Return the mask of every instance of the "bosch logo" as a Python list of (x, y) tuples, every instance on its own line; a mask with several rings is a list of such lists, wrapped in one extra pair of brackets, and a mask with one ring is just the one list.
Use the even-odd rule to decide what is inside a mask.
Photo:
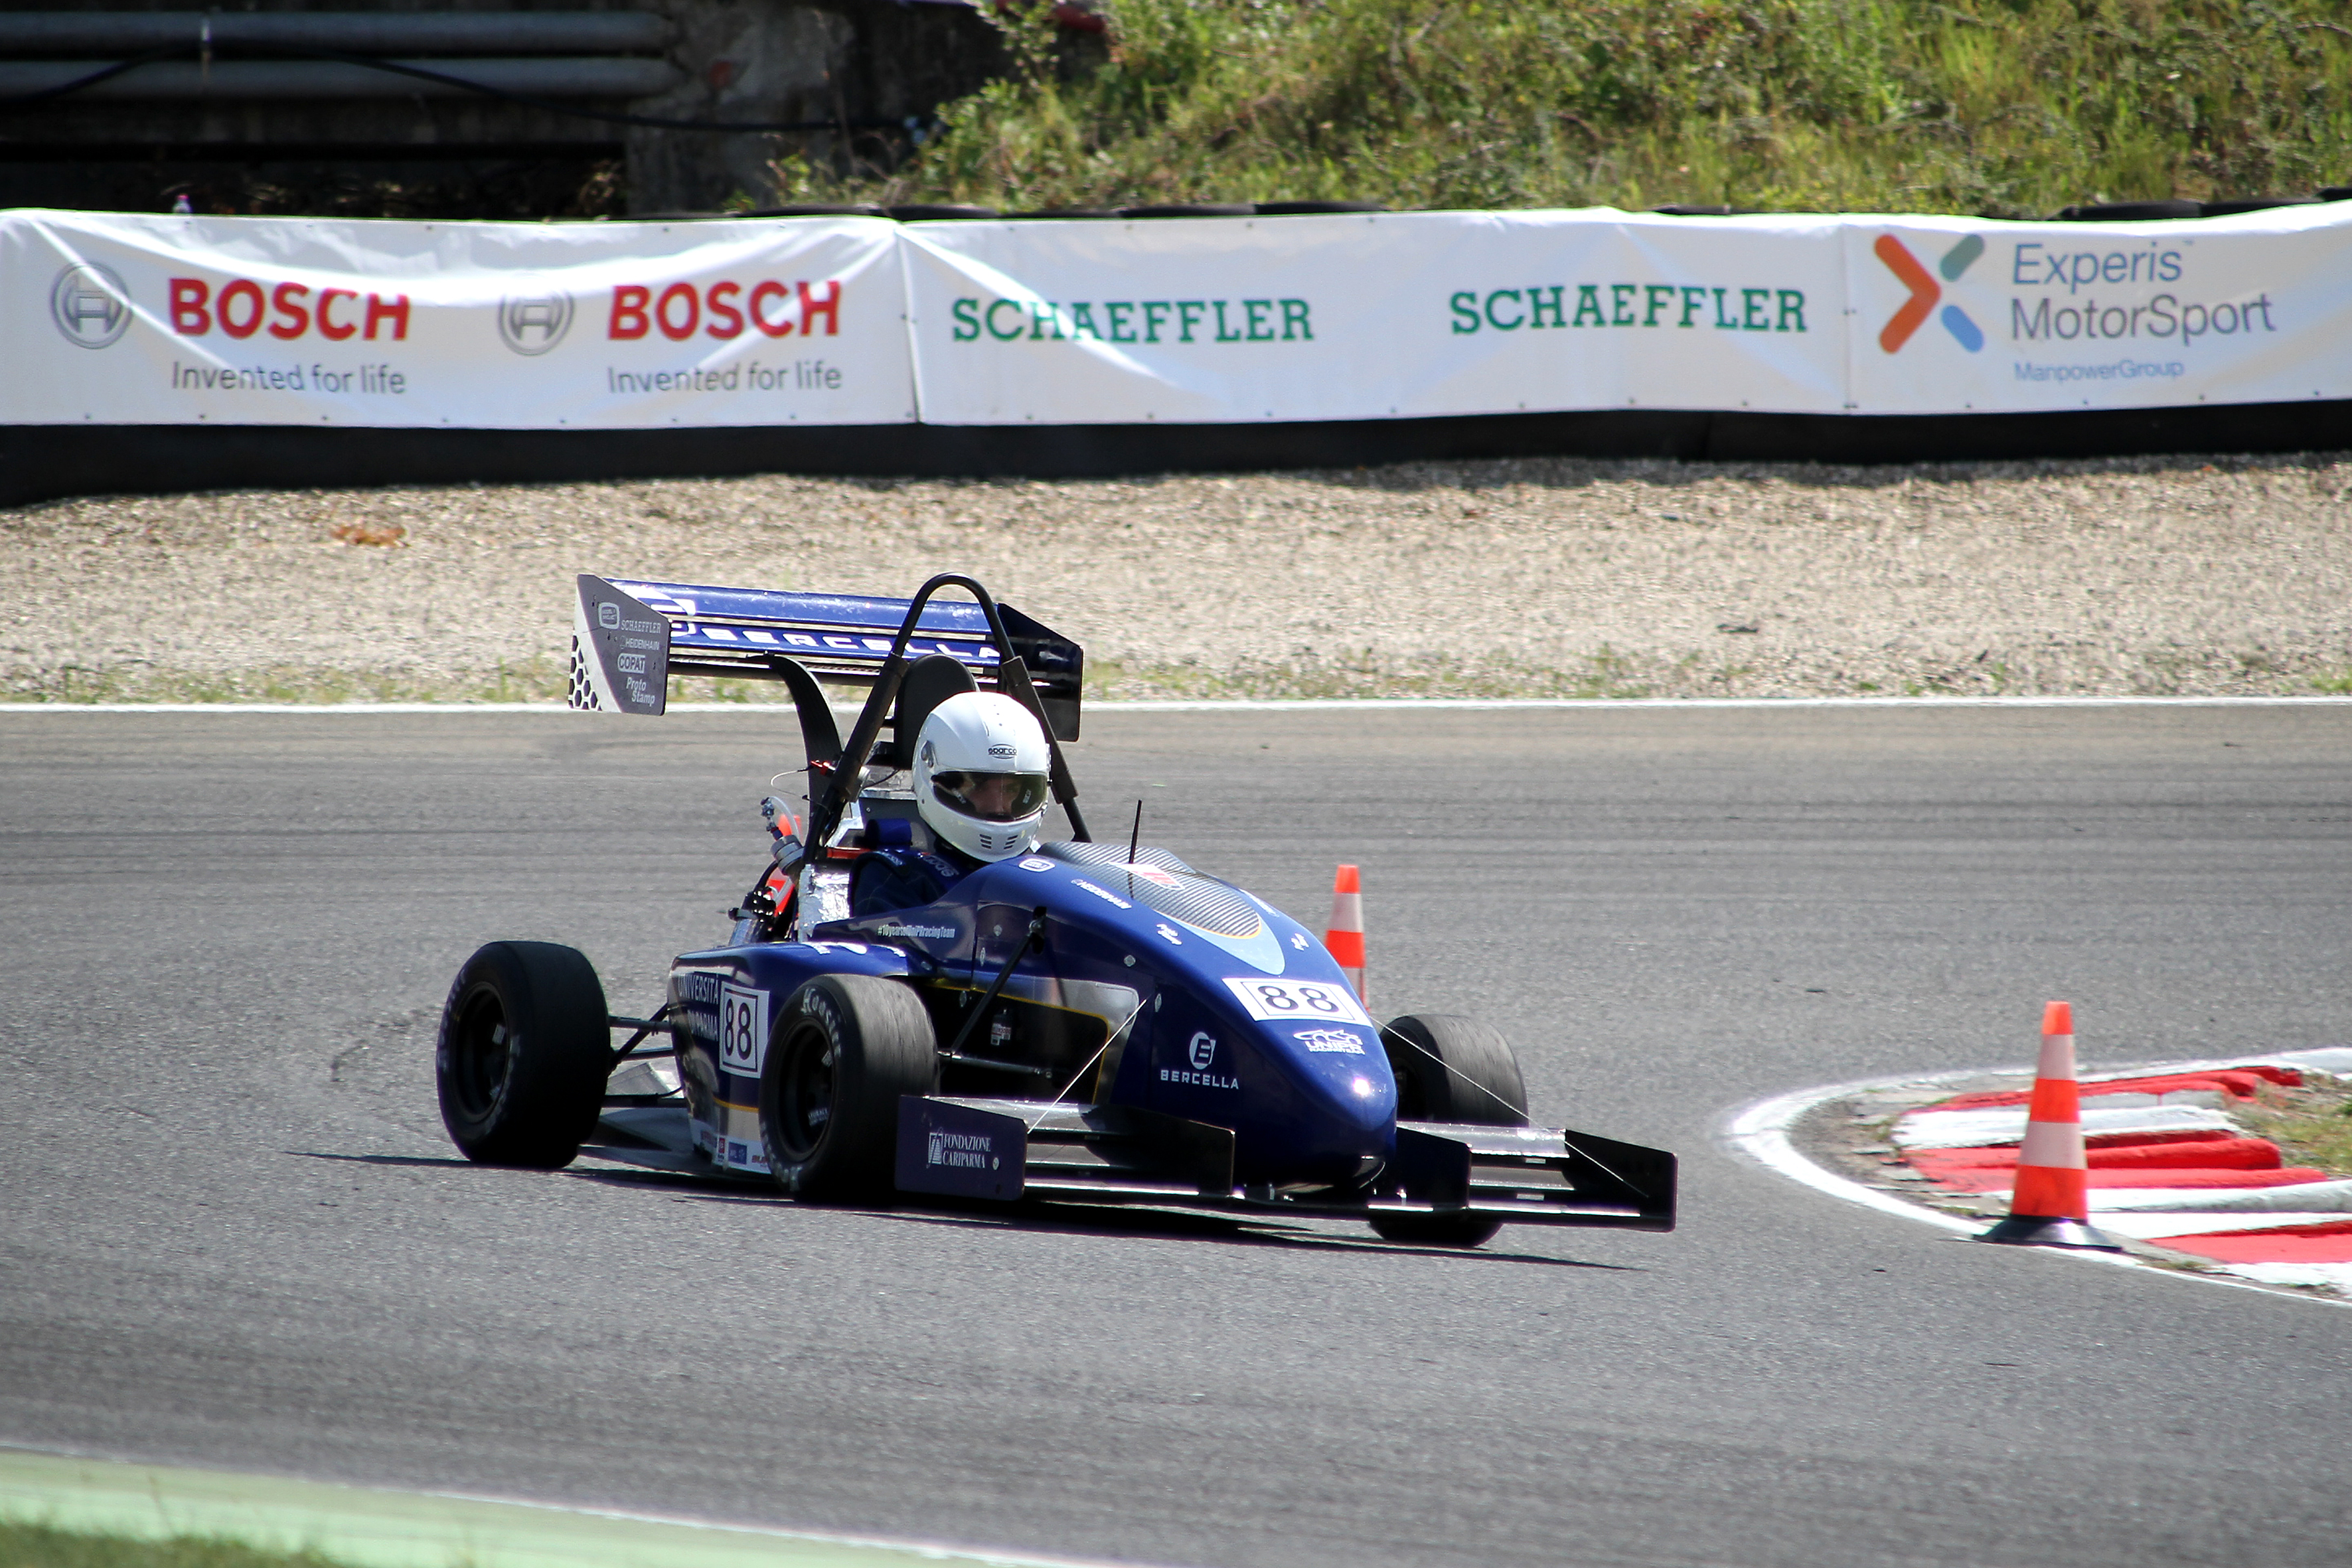
[(498, 313), (498, 328), (502, 342), (509, 350), (520, 355), (534, 357), (551, 351), (563, 340), (573, 321), (574, 304), (571, 295), (561, 291), (539, 296), (512, 296), (501, 300)]
[(617, 605), (608, 602), (598, 605), (598, 621), (600, 627), (609, 630), (618, 630), (621, 625), (621, 615)]
[(216, 329), (229, 339), (244, 341), (265, 330), (269, 337), (289, 343), (313, 332), (331, 342), (341, 342), (359, 335), (363, 341), (406, 341), (412, 316), (411, 298), (404, 294), (362, 293), (352, 289), (328, 287), (314, 291), (309, 284), (286, 279), (266, 289), (261, 280), (239, 278), (225, 281), (215, 293), (212, 282), (202, 278), (168, 279), (169, 314), (175, 335), (202, 338)]
[(818, 335), (816, 321), (824, 321), (824, 335), (838, 335), (844, 289), (839, 279), (827, 280), (820, 290), (801, 280), (789, 285), (772, 279), (754, 283), (747, 291), (742, 282), (723, 279), (700, 287), (690, 281), (672, 282), (656, 294), (654, 285), (624, 284), (614, 287), (606, 331), (609, 341), (641, 341), (656, 331), (673, 342), (701, 335), (729, 341), (752, 329), (770, 338)]
[(1191, 1038), (1188, 1047), (1189, 1058), (1194, 1069), (1204, 1071), (1210, 1068), (1214, 1058), (1217, 1041), (1204, 1031), (1195, 1033)]
[(102, 349), (118, 341), (126, 332), (133, 315), (127, 289), (117, 275), (103, 266), (86, 262), (62, 269), (53, 284), (50, 301), (53, 322), (68, 340), (87, 349)]

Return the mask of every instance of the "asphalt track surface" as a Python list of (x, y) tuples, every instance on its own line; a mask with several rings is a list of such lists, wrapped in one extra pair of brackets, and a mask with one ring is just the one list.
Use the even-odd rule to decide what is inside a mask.
[(782, 712), (670, 718), (8, 715), (0, 735), (0, 1441), (175, 1462), (1073, 1554), (1216, 1564), (2303, 1564), (2346, 1560), (2352, 1311), (1972, 1243), (1824, 1198), (1718, 1149), (1726, 1110), (1760, 1095), (1843, 1079), (2028, 1060), (2044, 997), (2072, 999), (2090, 1064), (2352, 1039), (2352, 710), (2341, 708), (1982, 710), (1097, 714), (1073, 758), (1101, 832), (1146, 799), (1146, 834), (1318, 923), (1335, 860), (1363, 864), (1378, 1008), (1475, 1011), (1518, 1041), (1538, 1118), (1681, 1152), (1685, 1224), (1671, 1237), (1516, 1229), (1474, 1256), (1389, 1247), (1351, 1227), (1253, 1228), (1208, 1220), (825, 1210), (609, 1173), (525, 1173), (467, 1166), (438, 1127), (428, 1055), (447, 979), (479, 941), (525, 935), (583, 946), (621, 1008), (651, 1004), (669, 952), (710, 940), (763, 847), (754, 802), (790, 754)]

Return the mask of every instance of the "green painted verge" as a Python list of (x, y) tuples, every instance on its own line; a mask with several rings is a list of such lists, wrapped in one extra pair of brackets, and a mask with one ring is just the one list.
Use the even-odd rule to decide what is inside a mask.
[(0, 1448), (0, 1516), (69, 1530), (159, 1540), (179, 1536), (224, 1537), (265, 1549), (316, 1552), (360, 1568), (893, 1568), (919, 1563), (965, 1563), (1028, 1565), (1055, 1561), (980, 1551), (843, 1540), (741, 1527), (708, 1525), (592, 1510), (89, 1459)]

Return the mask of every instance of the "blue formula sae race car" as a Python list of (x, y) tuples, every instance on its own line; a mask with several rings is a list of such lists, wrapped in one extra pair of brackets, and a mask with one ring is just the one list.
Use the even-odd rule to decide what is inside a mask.
[[(673, 961), (665, 1005), (645, 1018), (614, 1016), (585, 956), (552, 943), (494, 942), (472, 955), (451, 987), (437, 1041), (437, 1083), (446, 1125), (467, 1156), (486, 1163), (559, 1168), (580, 1154), (778, 1187), (803, 1198), (858, 1203), (907, 1193), (964, 1200), (1171, 1206), (1244, 1215), (1360, 1218), (1390, 1240), (1475, 1247), (1507, 1222), (1668, 1231), (1674, 1225), (1677, 1167), (1670, 1152), (1528, 1124), (1524, 1083), (1507, 1043), (1477, 1021), (1436, 1014), (1375, 1022), (1318, 937), (1280, 911), (1160, 847), (1090, 837), (1061, 747), (1078, 734), (1082, 651), (962, 576), (936, 576), (910, 601), (719, 588), (581, 576), (569, 696), (573, 708), (657, 716), (677, 674), (781, 679), (794, 700), (805, 757), (807, 821), (769, 796), (772, 858), (735, 909), (727, 941)], [(916, 738), (940, 706), (976, 691), (1016, 701), (1044, 732), (1034, 810), (1058, 805), (1068, 833), (970, 867), (928, 901), (856, 912), (850, 893), (862, 860), (897, 868), (938, 850), (916, 795)], [(824, 695), (826, 682), (871, 689), (845, 741)]]

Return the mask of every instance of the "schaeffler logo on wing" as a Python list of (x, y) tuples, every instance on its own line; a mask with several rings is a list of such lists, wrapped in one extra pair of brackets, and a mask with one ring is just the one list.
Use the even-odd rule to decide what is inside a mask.
[(574, 303), (571, 295), (560, 291), (533, 296), (509, 296), (500, 300), (497, 321), (501, 341), (509, 350), (520, 355), (534, 357), (547, 353), (562, 341), (573, 321)]
[(106, 348), (120, 339), (128, 329), (133, 315), (127, 289), (112, 270), (94, 263), (82, 263), (61, 269), (53, 284), (50, 300), (52, 321), (66, 339), (89, 350)]
[[(1878, 337), (1882, 348), (1888, 355), (1897, 353), (1937, 308), (1943, 292), (1937, 280), (1899, 240), (1890, 234), (1881, 235), (1874, 246), (1874, 254), (1911, 292), (1911, 296), (1885, 325)], [(1962, 237), (1939, 260), (1937, 269), (1947, 282), (1957, 282), (1986, 249), (1984, 239), (1975, 234)], [(1948, 332), (1969, 353), (1981, 351), (1985, 336), (1975, 321), (1957, 305), (1945, 305), (1938, 319)]]

